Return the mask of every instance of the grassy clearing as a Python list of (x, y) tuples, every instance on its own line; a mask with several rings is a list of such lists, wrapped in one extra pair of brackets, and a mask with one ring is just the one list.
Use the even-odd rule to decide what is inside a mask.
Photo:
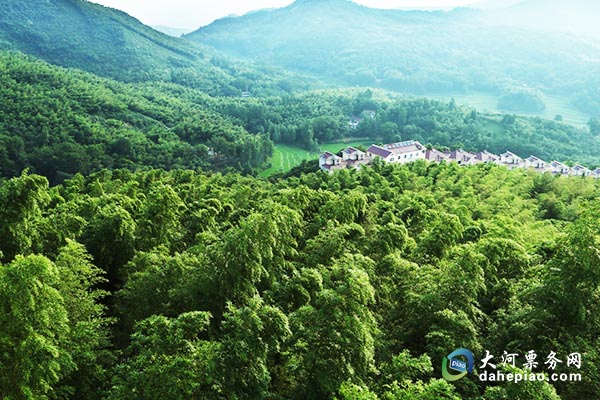
[[(591, 116), (577, 110), (571, 106), (567, 98), (559, 96), (543, 95), (542, 98), (546, 105), (546, 110), (541, 113), (519, 113), (519, 115), (530, 116), (537, 116), (547, 119), (553, 119), (557, 115), (563, 116), (565, 122), (575, 125), (581, 126), (587, 124)], [(426, 97), (447, 101), (454, 97), (457, 104), (473, 107), (481, 112), (496, 113), (508, 113), (497, 108), (498, 97), (492, 94), (480, 93), (463, 94), (459, 93), (453, 94), (437, 94), (433, 93), (425, 96)]]
[[(302, 148), (280, 144), (275, 144), (272, 162), (272, 166), (268, 169), (261, 172), (259, 176), (264, 177), (268, 177), (274, 174), (282, 172), (286, 172), (298, 165), (304, 160), (315, 159), (319, 156), (319, 152), (310, 152)], [(349, 146), (363, 146), (367, 147), (374, 141), (364, 140), (363, 141), (339, 142), (325, 144), (321, 145), (321, 151), (328, 151), (336, 153)]]
[(286, 172), (298, 165), (304, 160), (316, 157), (318, 153), (312, 153), (302, 148), (279, 144), (275, 144), (272, 161), (272, 166), (268, 169), (260, 173), (260, 177), (267, 177), (280, 172)]

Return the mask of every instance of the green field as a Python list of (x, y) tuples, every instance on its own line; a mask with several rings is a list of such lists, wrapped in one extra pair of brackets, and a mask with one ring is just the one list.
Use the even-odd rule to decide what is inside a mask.
[(280, 172), (286, 172), (298, 165), (304, 160), (314, 158), (318, 156), (318, 153), (313, 153), (301, 148), (279, 144), (275, 144), (272, 161), (272, 166), (268, 169), (265, 170), (260, 173), (260, 177), (267, 177)]
[[(579, 126), (586, 125), (590, 118), (590, 116), (578, 110), (571, 106), (567, 98), (559, 96), (543, 95), (542, 99), (546, 105), (546, 110), (541, 113), (516, 113), (527, 116), (537, 116), (547, 119), (553, 119), (557, 115), (563, 116), (565, 122)], [(440, 94), (432, 93), (424, 96), (440, 100), (448, 101), (453, 97), (457, 104), (476, 108), (479, 112), (498, 113), (508, 113), (497, 108), (498, 98), (496, 95), (485, 93), (471, 93), (467, 94), (461, 93)]]
[[(301, 148), (287, 145), (275, 144), (271, 167), (261, 172), (259, 176), (264, 177), (268, 177), (274, 174), (282, 172), (286, 172), (298, 165), (304, 160), (315, 159), (319, 156), (320, 152), (310, 152)], [(373, 143), (373, 141), (363, 140), (364, 141), (341, 142), (330, 143), (321, 145), (321, 151), (328, 151), (336, 153), (349, 146), (364, 146), (366, 147)]]

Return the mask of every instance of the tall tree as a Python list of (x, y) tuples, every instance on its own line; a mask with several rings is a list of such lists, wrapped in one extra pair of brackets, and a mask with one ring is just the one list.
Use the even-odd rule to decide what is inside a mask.
[(0, 397), (13, 400), (30, 399), (43, 399), (52, 392), (59, 379), (75, 368), (72, 357), (68, 350), (68, 338), (70, 334), (68, 315), (63, 298), (56, 288), (60, 275), (55, 265), (43, 256), (17, 256), (11, 264), (0, 267)]
[(113, 357), (110, 351), (109, 324), (113, 321), (106, 316), (106, 309), (102, 302), (107, 293), (97, 287), (106, 281), (104, 271), (93, 265), (91, 257), (86, 251), (84, 246), (75, 242), (69, 241), (67, 245), (61, 249), (55, 262), (58, 272), (58, 279), (56, 286), (63, 298), (69, 321), (70, 334), (64, 344), (77, 368), (59, 382), (60, 388), (64, 396), (89, 399), (100, 399), (100, 388), (106, 388), (108, 380), (107, 365), (113, 362)]
[(297, 398), (328, 398), (335, 394), (343, 383), (348, 379), (358, 384), (363, 383), (374, 366), (374, 339), (377, 329), (375, 321), (368, 307), (374, 302), (374, 290), (365, 271), (371, 269), (373, 262), (369, 259), (362, 256), (354, 256), (346, 255), (335, 262), (329, 275), (325, 287), (311, 305), (302, 307), (291, 316), (292, 326), (294, 333), (290, 350), (289, 368), (297, 383), (295, 390)]
[(107, 399), (114, 400), (149, 400), (153, 399), (194, 400), (208, 400), (221, 398), (217, 369), (221, 345), (207, 339), (207, 332), (210, 322), (211, 314), (204, 312), (191, 312), (182, 314), (176, 318), (171, 318), (155, 315), (137, 324), (135, 331), (131, 338), (131, 343), (126, 351), (127, 358), (115, 367), (112, 382), (112, 388)]
[(11, 179), (0, 186), (0, 251), (3, 260), (9, 261), (19, 254), (28, 254), (35, 250), (39, 232), (36, 228), (36, 224), (40, 221), (43, 209), (49, 203), (50, 199), (48, 192), (48, 180), (38, 175), (31, 175), (25, 170), (21, 176)]

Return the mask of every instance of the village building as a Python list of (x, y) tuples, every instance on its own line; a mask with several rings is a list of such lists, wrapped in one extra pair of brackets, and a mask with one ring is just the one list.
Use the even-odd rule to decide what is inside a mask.
[(348, 147), (342, 152), (342, 156), (343, 160), (348, 161), (361, 161), (366, 159), (366, 153), (359, 150), (353, 147)]
[(509, 151), (499, 155), (486, 151), (473, 153), (460, 149), (448, 152), (442, 152), (434, 148), (428, 149), (419, 142), (414, 140), (380, 145), (371, 145), (365, 152), (353, 147), (347, 147), (339, 156), (327, 151), (320, 155), (319, 162), (320, 169), (329, 172), (346, 168), (359, 168), (363, 165), (370, 164), (374, 159), (378, 158), (387, 163), (404, 164), (420, 160), (434, 162), (451, 161), (465, 166), (483, 163), (494, 163), (511, 169), (518, 168), (527, 168), (540, 173), (548, 172), (557, 175), (589, 177), (600, 179), (600, 167), (593, 171), (579, 164), (571, 167), (557, 161), (549, 163), (533, 155), (524, 159)]
[(571, 168), (571, 172), (570, 174), (574, 176), (590, 176), (592, 173), (592, 171), (585, 167), (578, 164), (579, 165), (576, 165)]
[(328, 172), (332, 172), (336, 170), (342, 169), (346, 167), (346, 163), (343, 158), (336, 155), (330, 152), (324, 152), (319, 159), (319, 163), (320, 169)]
[(571, 171), (569, 167), (557, 161), (552, 161), (549, 165), (548, 171), (549, 170), (552, 174), (559, 175), (569, 175)]
[(420, 159), (425, 160), (426, 148), (422, 144), (417, 141), (406, 141), (402, 142), (383, 145), (385, 150), (392, 152), (392, 156), (389, 158), (388, 162), (405, 163), (412, 162)]
[(380, 146), (376, 145), (371, 145), (367, 150), (367, 156), (372, 160), (376, 158), (381, 158), (383, 161), (388, 162), (392, 162), (391, 159), (393, 158), (394, 154), (390, 151)]
[(525, 159), (524, 162), (525, 168), (534, 169), (538, 171), (543, 171), (547, 170), (548, 166), (548, 163), (535, 156), (531, 155), (531, 156)]
[(474, 165), (484, 163), (496, 163), (500, 157), (486, 150), (483, 150), (485, 151), (473, 153), (473, 157), (469, 160), (467, 161), (465, 165)]
[(475, 154), (465, 151), (462, 149), (457, 149), (459, 150), (455, 150), (445, 153), (447, 154), (447, 158), (449, 161), (458, 163), (460, 165), (466, 165), (470, 163), (471, 161), (475, 156)]
[(366, 153), (357, 149), (353, 147), (347, 147), (342, 153), (342, 158), (348, 167), (359, 167), (363, 164), (367, 164), (370, 160), (368, 158)]
[(513, 153), (509, 151), (507, 151), (499, 156), (499, 161), (498, 159), (497, 163), (503, 165), (508, 168), (511, 169), (517, 168), (524, 167), (524, 160), (520, 157)]
[(357, 129), (359, 125), (363, 120), (364, 119), (354, 116), (350, 119), (349, 124), (349, 128), (355, 130), (353, 129)]
[(430, 162), (441, 162), (447, 160), (448, 156), (444, 153), (433, 148), (431, 149), (427, 149), (425, 153), (425, 159)]

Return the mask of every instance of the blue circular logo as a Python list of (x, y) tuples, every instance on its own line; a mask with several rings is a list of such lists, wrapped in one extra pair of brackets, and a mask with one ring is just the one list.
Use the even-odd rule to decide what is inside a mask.
[(442, 367), (442, 374), (445, 379), (450, 382), (459, 380), (468, 374), (473, 372), (474, 364), (474, 357), (471, 351), (463, 348), (456, 350), (447, 356), (443, 358)]

